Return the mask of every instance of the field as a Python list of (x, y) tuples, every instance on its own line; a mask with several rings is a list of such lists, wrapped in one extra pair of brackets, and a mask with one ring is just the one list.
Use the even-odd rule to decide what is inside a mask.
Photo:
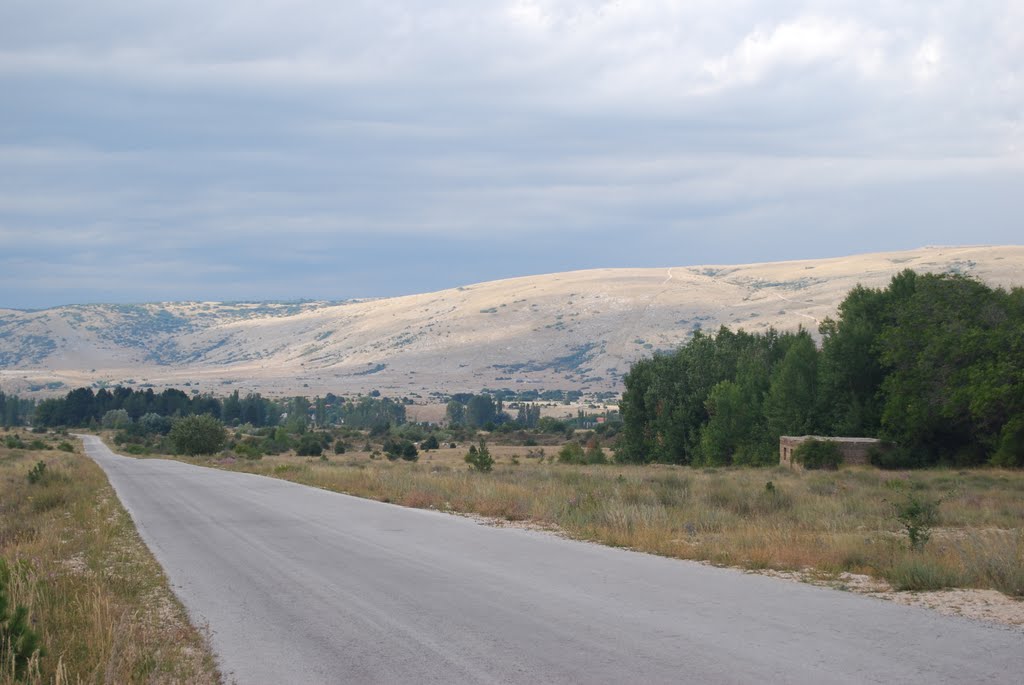
[[(497, 462), (492, 473), (471, 473), (463, 461), (465, 446), (422, 453), (417, 463), (393, 462), (363, 452), (314, 458), (275, 456), (256, 461), (224, 459), (201, 463), (276, 477), (405, 506), (474, 514), (551, 529), (572, 537), (673, 557), (746, 568), (804, 572), (825, 579), (860, 573), (886, 582), (897, 590), (935, 590), (945, 588), (984, 588), (1024, 599), (1024, 472), (1003, 470), (931, 470), (912, 472), (881, 471), (865, 467), (829, 472), (795, 472), (788, 469), (698, 469), (668, 466), (569, 466), (555, 462), (557, 447), (537, 448), (491, 446)], [(931, 536), (916, 550), (911, 549), (908, 525), (898, 517), (916, 506), (934, 506), (936, 519), (908, 519), (920, 537)]]
[[(30, 627), (38, 634), (46, 654), (22, 666), (24, 683), (215, 683), (220, 680), (203, 636), (189, 624), (185, 611), (171, 594), (161, 569), (142, 542), (99, 467), (83, 455), (80, 442), (72, 437), (0, 431), (0, 556), (5, 560), (10, 576), (5, 590), (11, 605), (27, 607)], [(9, 659), (0, 664), (0, 685), (15, 682), (15, 664)]]

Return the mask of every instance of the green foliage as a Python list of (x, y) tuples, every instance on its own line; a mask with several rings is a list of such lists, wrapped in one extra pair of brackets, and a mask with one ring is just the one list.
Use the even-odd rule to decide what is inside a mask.
[(409, 440), (396, 438), (389, 438), (384, 442), (383, 449), (388, 459), (393, 461), (401, 458), (407, 461), (416, 461), (418, 458), (418, 452), (413, 442)]
[(217, 419), (209, 415), (198, 415), (182, 418), (174, 421), (169, 434), (169, 438), (177, 451), (189, 455), (213, 454), (223, 449), (226, 441), (226, 432), (222, 423)]
[(340, 439), (335, 441), (333, 448), (335, 454), (344, 454), (348, 447), (347, 443), (343, 440)]
[(439, 441), (435, 435), (429, 435), (421, 444), (421, 448), (425, 451), (439, 448)]
[(914, 551), (920, 551), (930, 539), (933, 526), (937, 523), (941, 499), (930, 498), (912, 491), (908, 493), (904, 499), (894, 505), (896, 517), (907, 533), (910, 549)]
[(854, 288), (840, 305), (838, 319), (821, 322), (822, 346), (819, 352), (807, 333), (754, 335), (722, 328), (712, 336), (697, 330), (690, 342), (675, 352), (637, 361), (624, 379), (625, 390), (620, 405), (623, 421), (616, 452), (618, 461), (716, 465), (773, 463), (779, 435), (822, 434), (887, 438), (899, 447), (874, 456), (877, 464), (894, 467), (942, 464), (1024, 466), (1024, 322), (1024, 289), (996, 290), (962, 275), (919, 275), (907, 270), (894, 277), (886, 289)]
[(832, 440), (819, 440), (810, 438), (797, 446), (793, 453), (793, 460), (807, 469), (812, 470), (820, 469), (829, 470), (836, 470), (842, 462), (842, 458), (838, 443)]
[(305, 433), (300, 438), (296, 447), (296, 454), (299, 456), (321, 456), (323, 451), (323, 446), (320, 438), (317, 434), (311, 433)]
[(600, 443), (596, 438), (591, 440), (588, 444), (584, 454), (584, 462), (588, 464), (598, 465), (603, 464), (607, 464), (608, 460)]
[(24, 675), (33, 657), (37, 655), (41, 656), (45, 654), (45, 650), (41, 644), (38, 634), (30, 628), (28, 620), (28, 609), (22, 606), (11, 606), (9, 591), (11, 580), (10, 570), (5, 559), (0, 558), (0, 672), (5, 671), (12, 663), (15, 677), (21, 679)]
[(559, 450), (558, 457), (559, 462), (565, 464), (582, 464), (586, 463), (586, 457), (584, 449), (579, 443), (573, 441), (566, 444)]
[(1001, 435), (998, 448), (992, 459), (994, 465), (1005, 467), (1024, 467), (1024, 415), (1012, 419), (1004, 425)]
[(131, 425), (132, 421), (127, 411), (123, 409), (112, 409), (106, 412), (103, 416), (101, 422), (102, 427), (106, 429), (124, 429)]
[(57, 447), (58, 450), (70, 453), (74, 451), (74, 446), (67, 441), (61, 441)]
[(773, 370), (770, 388), (764, 402), (764, 414), (767, 421), (769, 433), (777, 444), (780, 435), (802, 435), (813, 431), (816, 426), (814, 414), (817, 392), (817, 374), (818, 354), (813, 341), (806, 332), (801, 331), (791, 341), (783, 359)]
[(494, 464), (494, 460), (490, 453), (485, 440), (481, 438), (479, 442), (479, 447), (471, 445), (464, 459), (469, 466), (471, 470), (482, 472), (490, 472)]
[(9, 449), (24, 449), (25, 445), (18, 434), (11, 434), (6, 436), (5, 441), (5, 446)]
[(27, 479), (30, 484), (39, 484), (44, 479), (46, 472), (46, 463), (42, 461), (38, 461), (27, 474)]

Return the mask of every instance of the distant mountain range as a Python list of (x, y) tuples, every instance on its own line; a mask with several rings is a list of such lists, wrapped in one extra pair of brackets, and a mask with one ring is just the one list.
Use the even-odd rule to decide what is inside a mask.
[(78, 385), (122, 383), (159, 389), (170, 386), (217, 393), (258, 391), (267, 394), (339, 394), (379, 390), (385, 394), (418, 397), (488, 388), (582, 390), (585, 394), (618, 393), (631, 361), (659, 350), (670, 350), (687, 341), (696, 330), (715, 330), (721, 325), (755, 331), (804, 327), (816, 332), (819, 320), (834, 315), (838, 304), (855, 284), (880, 288), (899, 270), (963, 273), (1004, 288), (1024, 285), (1024, 246), (937, 247), (827, 259), (729, 266), (715, 265), (646, 269), (600, 269), (500, 280), (420, 295), (348, 302), (248, 303), (189, 302), (130, 305), (71, 305), (36, 311), (0, 310), (0, 389), (21, 394), (63, 392)]

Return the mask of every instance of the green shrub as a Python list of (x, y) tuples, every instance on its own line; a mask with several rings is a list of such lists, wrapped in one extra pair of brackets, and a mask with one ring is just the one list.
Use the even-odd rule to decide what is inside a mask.
[(72, 444), (67, 441), (61, 441), (58, 445), (58, 450), (71, 453), (74, 452), (74, 448)]
[(902, 525), (908, 536), (910, 549), (914, 551), (920, 551), (929, 540), (931, 536), (931, 530), (938, 520), (938, 509), (942, 500), (929, 498), (910, 491), (904, 500), (895, 504), (896, 518)]
[(587, 446), (584, 456), (585, 463), (590, 464), (607, 464), (608, 460), (601, 446), (599, 441), (595, 439)]
[(793, 459), (805, 468), (810, 470), (819, 469), (836, 470), (842, 461), (838, 443), (832, 440), (819, 440), (811, 438), (796, 447), (793, 454)]
[(5, 437), (5, 444), (7, 448), (12, 449), (24, 449), (25, 445), (18, 434), (12, 434)]
[(174, 421), (169, 434), (170, 439), (178, 451), (188, 455), (211, 454), (218, 452), (223, 448), (227, 436), (223, 424), (213, 416), (205, 414), (182, 418)]
[(479, 448), (471, 445), (464, 459), (469, 466), (471, 470), (482, 472), (488, 472), (492, 470), (494, 464), (494, 460), (490, 453), (485, 441), (481, 438), (479, 444)]
[(340, 440), (335, 441), (333, 448), (335, 454), (344, 454), (347, 448), (347, 444), (344, 440)]
[(15, 679), (23, 677), (33, 657), (37, 655), (41, 656), (46, 653), (39, 640), (39, 636), (28, 626), (28, 610), (22, 606), (11, 606), (8, 591), (10, 584), (10, 572), (5, 560), (0, 557), (0, 671), (5, 670), (13, 663)]
[(320, 438), (316, 435), (312, 433), (307, 433), (302, 435), (296, 447), (296, 454), (299, 456), (321, 456), (323, 450)]
[(558, 459), (560, 463), (571, 464), (582, 464), (586, 463), (586, 455), (582, 446), (576, 442), (569, 442), (561, 448), (558, 455)]
[(27, 479), (30, 484), (38, 484), (44, 479), (46, 470), (46, 463), (42, 461), (38, 461), (32, 468), (27, 475)]
[(421, 444), (421, 448), (425, 451), (439, 448), (439, 442), (436, 436), (430, 434)]

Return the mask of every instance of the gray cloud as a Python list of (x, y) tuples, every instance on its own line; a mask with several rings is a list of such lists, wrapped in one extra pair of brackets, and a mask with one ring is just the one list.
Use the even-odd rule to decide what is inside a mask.
[(515, 2), (325, 2), (205, 3), (40, 2), (0, 6), (0, 182), (0, 306), (35, 306), (73, 300), (389, 295), (496, 277), (568, 268), (740, 261), (839, 254), (941, 242), (1019, 242), (1020, 186), (1024, 169), (1024, 8), (1019, 3), (723, 2), (522, 0)]

